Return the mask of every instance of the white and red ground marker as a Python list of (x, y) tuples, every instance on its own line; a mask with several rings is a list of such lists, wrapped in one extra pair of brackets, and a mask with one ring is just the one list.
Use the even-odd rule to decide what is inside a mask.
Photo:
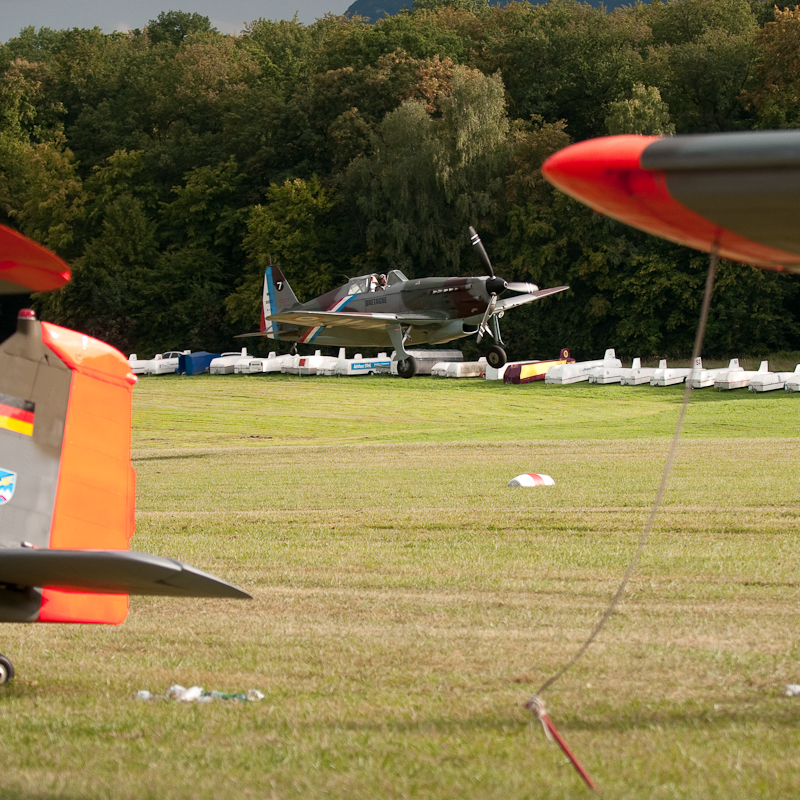
[(542, 474), (521, 474), (512, 479), (508, 484), (509, 487), (524, 487), (547, 486), (554, 486), (555, 482), (551, 476)]

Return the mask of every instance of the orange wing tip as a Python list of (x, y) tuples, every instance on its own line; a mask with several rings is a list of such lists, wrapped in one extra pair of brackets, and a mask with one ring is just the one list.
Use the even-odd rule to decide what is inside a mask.
[(547, 180), (567, 194), (583, 201), (583, 193), (593, 196), (597, 195), (596, 181), (605, 179), (621, 170), (639, 170), (642, 153), (647, 146), (661, 137), (654, 136), (622, 135), (597, 138), (580, 142), (562, 149), (546, 159), (542, 167), (542, 171)]
[(679, 202), (669, 192), (664, 171), (643, 169), (640, 162), (647, 147), (662, 137), (619, 135), (587, 140), (562, 149), (547, 159), (542, 166), (543, 176), (558, 189), (596, 211), (661, 238), (707, 252), (718, 246), (720, 256), (756, 266), (779, 270), (797, 261), (797, 256), (752, 240), (725, 229)]
[[(18, 293), (50, 290), (60, 288), (70, 280), (71, 272), (66, 262), (46, 248), (34, 242), (18, 232), (0, 224), (0, 281), (8, 287), (18, 287)], [(16, 290), (6, 287), (5, 292), (11, 293)]]
[[(663, 188), (654, 185), (653, 174), (642, 169), (640, 164), (642, 154), (647, 146), (660, 137), (623, 135), (588, 140), (569, 146), (549, 157), (542, 166), (542, 172), (545, 178), (564, 193), (598, 211), (621, 221), (640, 227), (647, 221), (648, 217), (641, 205), (642, 195), (663, 194), (667, 200), (672, 201)], [(647, 180), (648, 186), (634, 185), (643, 178)]]
[(120, 351), (106, 343), (75, 331), (42, 321), (42, 342), (48, 347), (71, 369), (113, 382), (120, 382), (127, 386), (133, 385), (136, 381), (131, 379), (132, 375), (128, 361)]

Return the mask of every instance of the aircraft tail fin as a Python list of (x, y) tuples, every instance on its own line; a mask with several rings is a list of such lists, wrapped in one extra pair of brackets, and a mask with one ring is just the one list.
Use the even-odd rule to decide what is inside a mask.
[[(19, 313), (16, 333), (0, 346), (0, 420), (0, 447), (6, 484), (0, 492), (0, 547), (63, 550), (109, 549), (127, 551), (134, 531), (136, 480), (130, 460), (131, 438), (131, 393), (136, 380), (125, 357), (109, 345), (79, 333), (35, 319), (33, 311), (24, 310)], [(128, 605), (127, 597), (66, 591), (44, 582), (41, 591), (27, 612), (30, 621), (119, 623), (126, 617)]]
[[(16, 333), (0, 345), (0, 452), (3, 457), (0, 472), (0, 548), (4, 552), (0, 582), (0, 621), (29, 622), (73, 622), (119, 624), (126, 618), (130, 593), (156, 594), (221, 590), (179, 568), (166, 587), (160, 585), (163, 564), (156, 559), (144, 579), (140, 576), (142, 565), (128, 552), (135, 525), (136, 476), (130, 460), (132, 386), (137, 382), (125, 357), (110, 345), (66, 328), (37, 320), (33, 311), (24, 309), (19, 313)], [(113, 581), (108, 574), (112, 564), (117, 570)], [(16, 590), (12, 586), (28, 587), (27, 591)]]
[(632, 369), (640, 369), (641, 367), (641, 359), (638, 357), (632, 360)]
[(659, 362), (658, 368), (661, 369), (666, 369), (667, 367), (667, 359), (661, 359)]
[(734, 358), (730, 360), (729, 365), (729, 369), (738, 368), (739, 366), (739, 360), (738, 358)]
[(263, 286), (261, 323), (260, 331), (268, 337), (275, 339), (280, 339), (280, 323), (268, 318), (272, 315), (298, 305), (298, 300), (280, 268), (276, 266), (268, 266), (265, 272)]
[(769, 372), (769, 368), (768, 361), (765, 360), (760, 363), (760, 366), (758, 370), (759, 373), (765, 373)]

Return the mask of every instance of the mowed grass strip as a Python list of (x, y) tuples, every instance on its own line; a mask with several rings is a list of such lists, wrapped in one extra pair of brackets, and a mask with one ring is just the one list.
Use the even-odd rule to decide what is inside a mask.
[[(17, 665), (18, 681), (0, 689), (0, 797), (398, 797), (555, 798), (587, 796), (584, 785), (521, 704), (578, 649), (614, 594), (648, 514), (669, 444), (669, 431), (648, 430), (648, 420), (676, 417), (680, 394), (632, 397), (627, 436), (612, 386), (539, 392), (539, 387), (470, 388), (456, 382), (292, 380), (262, 384), (342, 411), (338, 418), (319, 415), (302, 444), (289, 441), (297, 420), (280, 430), (281, 404), (261, 392), (245, 401), (224, 393), (248, 390), (250, 379), (144, 381), (136, 388), (134, 464), (138, 475), (137, 549), (178, 557), (248, 588), (253, 602), (135, 598), (123, 627), (5, 625), (2, 649)], [(797, 793), (800, 698), (782, 697), (784, 684), (799, 682), (797, 531), (799, 507), (795, 463), (796, 397), (778, 397), (770, 414), (763, 398), (741, 393), (734, 399), (712, 398), (693, 406), (662, 512), (626, 597), (593, 648), (547, 695), (551, 716), (607, 797), (776, 797)], [(137, 688), (161, 692), (174, 682), (228, 691), (258, 688), (267, 694), (261, 703), (192, 705), (133, 700)], [(505, 439), (449, 419), (480, 417), (478, 399), (489, 396), (495, 409), (533, 402), (551, 436), (507, 423)], [(353, 440), (358, 398), (377, 397), (388, 406), (394, 386), (397, 419), (408, 405), (415, 428), (396, 439), (375, 405), (366, 404), (360, 440)], [(248, 408), (203, 442), (184, 417), (185, 407)], [(507, 489), (509, 478), (531, 470), (553, 475), (555, 488)], [(711, 424), (703, 411), (724, 405), (734, 421), (716, 436), (691, 428)], [(595, 420), (594, 436), (551, 419), (566, 413), (565, 404), (585, 421)], [(254, 419), (275, 419), (276, 439), (250, 439)], [(427, 440), (425, 419), (450, 435)], [(140, 427), (157, 408), (158, 431)]]
[[(478, 379), (454, 380), (416, 377), (408, 381), (388, 376), (349, 378), (300, 377), (283, 375), (208, 376), (161, 376), (141, 379), (135, 389), (134, 443), (138, 447), (152, 449), (238, 444), (250, 446), (376, 442), (468, 442), (549, 440), (650, 438), (672, 435), (684, 386), (662, 387), (577, 384), (563, 387), (539, 383), (516, 386)], [(800, 396), (781, 391), (754, 395), (743, 389), (720, 393), (712, 388), (695, 391), (686, 436), (750, 436), (767, 437), (796, 436), (796, 413)]]

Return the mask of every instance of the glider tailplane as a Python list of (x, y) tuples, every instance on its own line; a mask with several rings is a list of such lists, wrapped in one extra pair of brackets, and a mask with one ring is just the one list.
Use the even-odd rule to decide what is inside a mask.
[[(270, 338), (279, 339), (286, 326), (274, 320), (269, 320), (270, 316), (289, 309), (299, 305), (298, 301), (292, 289), (279, 266), (268, 266), (264, 276), (260, 332)], [(295, 325), (289, 329), (296, 330)]]

